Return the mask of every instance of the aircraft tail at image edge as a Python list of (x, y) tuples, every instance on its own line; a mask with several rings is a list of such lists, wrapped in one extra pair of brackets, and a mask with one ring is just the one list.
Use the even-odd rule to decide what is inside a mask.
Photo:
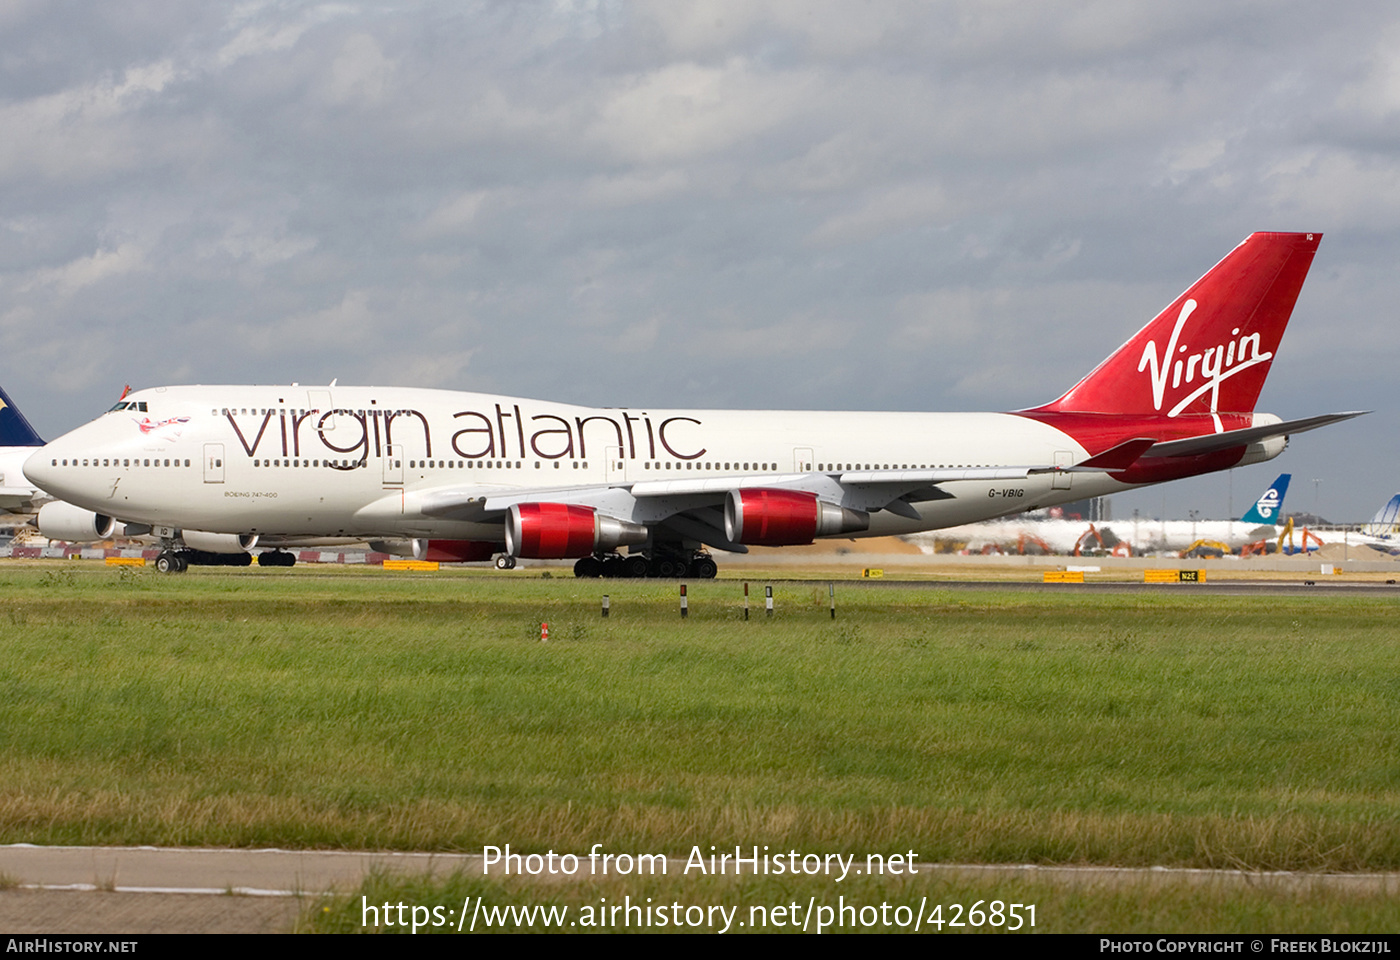
[(42, 446), (46, 443), (36, 432), (6, 393), (0, 387), (0, 446), (19, 447), (37, 447)]
[(1381, 537), (1390, 537), (1400, 534), (1400, 493), (1396, 493), (1384, 504), (1364, 527), (1363, 532), (1370, 536)]

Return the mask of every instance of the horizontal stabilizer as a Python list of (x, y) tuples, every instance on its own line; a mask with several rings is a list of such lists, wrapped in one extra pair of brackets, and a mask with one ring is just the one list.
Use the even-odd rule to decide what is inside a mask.
[(1312, 417), (1178, 440), (1155, 443), (1142, 456), (1146, 458), (1180, 457), (1201, 455), (1243, 446), (1283, 436), (1304, 432), (1364, 415), (1371, 411), (1354, 411)]
[(1076, 465), (1073, 469), (1084, 470), (1101, 470), (1111, 472), (1125, 470), (1157, 442), (1149, 438), (1137, 438), (1121, 443), (1106, 451)]
[(1149, 449), (1157, 442), (1150, 438), (1136, 438), (1116, 445), (1108, 450), (1070, 467), (1044, 467), (1031, 469), (1030, 474), (1037, 474), (1071, 472), (1115, 472), (1127, 470)]

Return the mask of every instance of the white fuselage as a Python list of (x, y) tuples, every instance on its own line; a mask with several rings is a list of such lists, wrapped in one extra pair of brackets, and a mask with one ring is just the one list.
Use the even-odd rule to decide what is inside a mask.
[[(235, 534), (498, 539), (501, 523), (434, 511), (435, 504), (529, 492), (533, 499), (548, 500), (553, 490), (619, 518), (647, 524), (714, 499), (697, 494), (697, 482), (789, 487), (872, 513), (868, 536), (908, 533), (968, 522), (1127, 489), (1102, 472), (1044, 474), (988, 479), (991, 469), (1042, 464), (1070, 466), (1088, 455), (1079, 443), (1053, 426), (1016, 414), (592, 409), (545, 401), (417, 388), (258, 386), (191, 386), (149, 389), (130, 395), (128, 408), (111, 412), (49, 444), (25, 469), (29, 477), (56, 497), (125, 522)], [(935, 498), (914, 500), (919, 519), (879, 509), (881, 495), (835, 479), (852, 471), (968, 470), (970, 478), (940, 483)]]

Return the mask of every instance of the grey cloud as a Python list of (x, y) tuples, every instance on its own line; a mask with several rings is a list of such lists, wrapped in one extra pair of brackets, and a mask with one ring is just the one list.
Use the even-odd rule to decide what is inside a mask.
[[(136, 1), (124, 5), (0, 4), (0, 126), (0, 327), (12, 345), (4, 386), (45, 433), (58, 433), (108, 405), (123, 382), (351, 380), (504, 390), (597, 404), (928, 409), (1011, 408), (1043, 402), (1068, 386), (1253, 229), (1312, 229), (1328, 233), (1263, 400), (1284, 416), (1381, 403), (1396, 354), (1399, 59), (1400, 17), (1380, 3), (867, 3), (250, 3), (238, 5)], [(1352, 426), (1301, 437), (1286, 456), (1298, 473), (1328, 474), (1346, 516), (1368, 513), (1374, 490), (1394, 485), (1390, 450), (1346, 447)]]

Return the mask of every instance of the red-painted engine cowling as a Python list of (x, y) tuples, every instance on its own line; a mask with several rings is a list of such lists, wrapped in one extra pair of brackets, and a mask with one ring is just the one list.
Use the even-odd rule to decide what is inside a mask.
[(646, 542), (648, 531), (644, 525), (599, 514), (594, 508), (580, 505), (553, 503), (523, 503), (510, 506), (505, 522), (506, 552), (513, 557), (541, 559), (562, 559), (587, 557), (600, 550), (609, 550), (625, 544), (637, 544)]
[(69, 542), (94, 542), (111, 538), (115, 532), (115, 523), (113, 518), (94, 513), (64, 501), (53, 501), (39, 508), (37, 522), (40, 533), (48, 539)]
[(725, 533), (733, 543), (762, 546), (804, 545), (812, 543), (816, 537), (862, 531), (869, 528), (869, 514), (818, 500), (815, 494), (790, 490), (755, 488), (730, 491), (726, 499), (725, 514)]
[(499, 544), (490, 542), (476, 541), (424, 539), (412, 540), (414, 559), (441, 562), (470, 562), (490, 560), (499, 550)]

